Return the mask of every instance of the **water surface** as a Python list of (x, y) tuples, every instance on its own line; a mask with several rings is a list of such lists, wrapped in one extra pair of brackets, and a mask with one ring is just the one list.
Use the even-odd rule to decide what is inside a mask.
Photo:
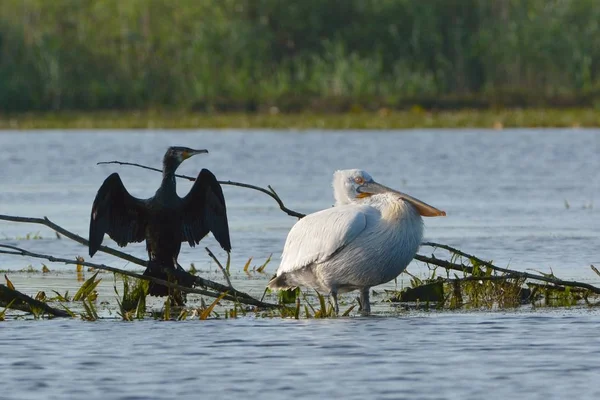
[[(377, 298), (378, 317), (299, 321), (245, 317), (235, 320), (192, 321), (169, 323), (147, 320), (129, 324), (110, 319), (94, 323), (61, 320), (41, 321), (13, 320), (0, 324), (0, 368), (4, 399), (53, 398), (186, 398), (238, 396), (269, 398), (296, 397), (470, 399), (520, 397), (533, 398), (598, 397), (598, 328), (600, 320), (597, 309), (521, 310), (500, 313), (468, 312), (447, 313), (404, 311), (389, 313), (390, 305)], [(203, 166), (213, 171), (219, 179), (273, 186), (288, 207), (306, 214), (332, 205), (330, 181), (334, 169), (364, 168), (383, 184), (402, 190), (446, 211), (448, 217), (425, 219), (425, 239), (452, 245), (506, 267), (550, 271), (561, 277), (600, 284), (588, 265), (599, 264), (600, 215), (596, 204), (600, 196), (600, 130), (419, 130), (386, 132), (180, 131), (71, 131), (1, 132), (0, 137), (0, 214), (45, 217), (82, 236), (87, 236), (91, 203), (104, 178), (116, 170), (132, 195), (149, 198), (160, 184), (159, 174), (131, 167), (96, 165), (98, 161), (119, 160), (159, 166), (166, 146), (177, 145), (210, 149), (210, 154), (185, 161), (179, 172), (195, 176)], [(286, 236), (295, 219), (282, 213), (271, 199), (257, 192), (225, 185), (233, 247), (232, 262), (236, 286), (258, 296), (276, 267)], [(1, 222), (0, 241), (38, 252), (71, 258), (87, 254), (87, 249), (68, 240), (57, 240), (52, 231), (38, 226)], [(0, 269), (7, 270), (18, 288), (33, 294), (39, 289), (73, 290), (79, 286), (71, 266), (49, 264), (52, 274), (15, 273), (28, 265), (41, 269), (39, 260), (0, 256)], [(221, 279), (202, 246), (192, 249), (184, 245), (179, 259), (182, 265), (193, 263), (209, 278)], [(250, 255), (259, 265), (272, 253), (274, 258), (266, 273), (244, 278), (241, 269)], [(91, 260), (133, 270), (140, 269), (101, 253)], [(114, 298), (111, 277), (107, 273), (100, 293), (105, 298)], [(212, 237), (201, 242), (223, 258), (224, 254)], [(144, 258), (143, 243), (127, 246), (126, 250)], [(426, 267), (414, 262), (408, 269), (414, 274), (426, 274)], [(177, 191), (183, 196), (192, 184), (181, 180)], [(24, 240), (27, 233), (39, 233), (41, 240)], [(397, 285), (407, 283), (403, 274)]]

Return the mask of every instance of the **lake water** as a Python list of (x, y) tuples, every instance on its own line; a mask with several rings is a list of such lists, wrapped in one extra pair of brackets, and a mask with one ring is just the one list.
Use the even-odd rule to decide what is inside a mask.
[[(528, 309), (505, 312), (390, 312), (391, 305), (376, 297), (375, 316), (303, 321), (243, 317), (236, 320), (189, 321), (174, 323), (151, 321), (124, 323), (109, 319), (93, 323), (76, 320), (11, 320), (0, 324), (0, 380), (3, 399), (104, 398), (142, 399), (242, 396), (268, 398), (296, 397), (469, 399), (518, 397), (533, 398), (596, 398), (600, 393), (599, 341), (600, 313), (597, 308)], [(127, 189), (137, 197), (151, 197), (161, 181), (157, 173), (127, 166), (95, 165), (98, 161), (122, 160), (158, 167), (169, 144), (210, 149), (210, 154), (187, 159), (178, 172), (195, 176), (202, 167), (209, 168), (220, 179), (273, 187), (288, 207), (306, 214), (332, 205), (330, 181), (334, 169), (363, 168), (382, 183), (406, 192), (448, 212), (448, 217), (425, 219), (425, 239), (448, 244), (512, 269), (552, 271), (559, 277), (600, 284), (600, 277), (591, 271), (589, 264), (600, 266), (600, 130), (441, 130), (334, 132), (206, 131), (48, 131), (0, 133), (0, 214), (45, 217), (80, 235), (87, 236), (91, 203), (105, 176), (118, 170)], [(268, 196), (248, 189), (225, 186), (232, 241), (232, 269), (237, 287), (258, 296), (276, 268), (285, 238), (295, 219), (284, 214)], [(30, 265), (41, 270), (41, 261), (0, 255), (0, 269), (6, 270), (17, 288), (34, 295), (38, 289), (75, 290), (79, 286), (72, 266), (49, 264), (52, 274), (16, 272)], [(69, 258), (87, 254), (87, 249), (66, 239), (59, 240), (45, 227), (0, 221), (0, 243), (17, 245), (36, 252)], [(209, 246), (222, 260), (224, 255), (213, 238), (206, 238), (198, 248), (181, 247), (180, 264), (193, 264), (212, 280), (221, 278), (202, 247)], [(273, 260), (264, 273), (245, 277), (241, 271), (248, 257), (254, 257), (252, 265), (261, 265), (273, 253)], [(100, 253), (91, 261), (139, 271), (138, 267)], [(105, 275), (100, 296), (114, 299), (111, 276)], [(143, 243), (124, 248), (136, 256), (146, 257)], [(413, 262), (408, 270), (417, 275), (426, 273), (426, 267)], [(178, 190), (183, 196), (192, 184), (181, 180)], [(40, 234), (41, 240), (25, 240), (27, 234)], [(404, 285), (408, 277), (401, 275), (397, 286)]]

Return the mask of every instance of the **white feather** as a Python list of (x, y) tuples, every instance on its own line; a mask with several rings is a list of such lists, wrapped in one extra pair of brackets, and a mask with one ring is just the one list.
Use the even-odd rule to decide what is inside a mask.
[(277, 276), (298, 270), (312, 263), (321, 263), (328, 260), (331, 256), (350, 243), (367, 227), (367, 213), (375, 211), (370, 206), (359, 206), (352, 204), (324, 210), (308, 215), (296, 223), (289, 232), (283, 251), (281, 263), (277, 271)]

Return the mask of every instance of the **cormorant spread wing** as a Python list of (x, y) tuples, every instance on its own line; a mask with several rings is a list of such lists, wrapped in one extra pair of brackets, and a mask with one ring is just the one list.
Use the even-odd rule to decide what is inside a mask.
[(215, 176), (208, 169), (202, 169), (189, 193), (183, 199), (183, 241), (187, 241), (192, 248), (210, 231), (223, 249), (229, 252), (231, 248), (225, 200), (223, 194), (222, 189)]
[(124, 186), (118, 174), (113, 172), (104, 182), (98, 191), (92, 207), (89, 234), (89, 253), (92, 257), (99, 248), (103, 240), (104, 234), (107, 233), (121, 248), (132, 242), (141, 242), (145, 240), (145, 232), (147, 223), (145, 202), (130, 195)]

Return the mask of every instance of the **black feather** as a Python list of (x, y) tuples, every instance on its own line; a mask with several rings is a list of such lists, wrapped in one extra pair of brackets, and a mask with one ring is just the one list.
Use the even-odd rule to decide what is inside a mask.
[(229, 252), (231, 247), (228, 224), (226, 205), (222, 189), (215, 176), (208, 169), (202, 169), (189, 193), (183, 199), (183, 210), (184, 214), (182, 231), (183, 233), (183, 240), (188, 242), (193, 247), (201, 241), (210, 231), (225, 251)]
[(145, 202), (130, 195), (124, 186), (118, 174), (114, 173), (107, 178), (99, 189), (93, 204), (90, 220), (89, 241), (89, 253), (92, 257), (100, 247), (106, 233), (122, 247), (131, 242), (140, 242), (144, 240), (147, 220)]

